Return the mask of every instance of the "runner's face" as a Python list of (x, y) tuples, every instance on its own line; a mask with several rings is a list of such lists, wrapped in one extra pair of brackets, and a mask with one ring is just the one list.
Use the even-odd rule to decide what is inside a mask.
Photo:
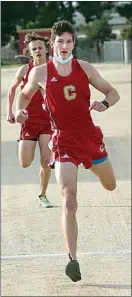
[(66, 59), (70, 56), (72, 52), (74, 47), (74, 43), (73, 39), (72, 34), (66, 32), (64, 33), (60, 36), (57, 35), (53, 43), (52, 43), (54, 55), (57, 54), (60, 58), (65, 60)]
[(34, 61), (38, 61), (44, 59), (45, 59), (46, 62), (46, 50), (44, 42), (40, 40), (34, 40), (36, 41), (31, 41), (29, 44), (30, 55), (31, 55)]

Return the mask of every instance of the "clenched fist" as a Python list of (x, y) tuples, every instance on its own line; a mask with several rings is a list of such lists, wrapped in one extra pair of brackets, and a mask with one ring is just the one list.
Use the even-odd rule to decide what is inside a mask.
[(104, 104), (99, 101), (94, 101), (90, 107), (89, 110), (95, 110), (101, 112), (105, 111), (107, 108)]
[(16, 111), (15, 118), (16, 122), (22, 124), (26, 121), (28, 117), (28, 113), (27, 110), (21, 109), (20, 109)]
[(15, 123), (15, 117), (12, 111), (9, 111), (7, 114), (6, 119), (8, 122), (12, 124)]

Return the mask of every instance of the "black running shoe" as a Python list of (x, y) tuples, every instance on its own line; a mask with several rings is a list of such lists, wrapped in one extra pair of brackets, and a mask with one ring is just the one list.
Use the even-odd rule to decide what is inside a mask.
[(81, 276), (79, 264), (76, 260), (69, 260), (71, 261), (67, 264), (66, 269), (65, 271), (67, 276), (74, 282), (80, 281), (81, 280)]

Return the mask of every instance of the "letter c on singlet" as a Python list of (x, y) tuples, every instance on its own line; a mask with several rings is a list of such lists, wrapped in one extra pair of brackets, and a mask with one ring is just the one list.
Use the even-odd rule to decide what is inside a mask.
[(65, 86), (63, 90), (64, 90), (64, 95), (65, 99), (70, 100), (72, 100), (76, 98), (76, 88), (72, 85), (68, 85), (70, 86)]

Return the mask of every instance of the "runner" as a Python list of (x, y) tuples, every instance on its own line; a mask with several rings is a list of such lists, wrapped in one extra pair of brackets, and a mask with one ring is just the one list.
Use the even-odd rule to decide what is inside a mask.
[[(50, 151), (48, 147), (48, 144), (51, 132), (51, 126), (49, 117), (45, 111), (45, 106), (43, 103), (43, 97), (39, 89), (34, 95), (32, 100), (26, 110), (28, 114), (28, 119), (21, 126), (20, 136), (18, 148), (18, 156), (21, 166), (25, 168), (30, 166), (30, 165), (34, 159), (35, 150), (37, 141), (38, 141), (40, 152), (40, 182), (41, 192), (39, 196), (40, 205), (44, 206), (46, 208), (52, 207), (51, 202), (47, 199), (46, 192), (50, 177), (51, 171), (48, 165), (50, 157)], [(28, 77), (31, 70), (34, 66), (40, 65), (46, 63), (46, 56), (48, 56), (49, 48), (49, 40), (46, 38), (37, 35), (33, 32), (32, 34), (25, 34), (25, 45), (24, 54), (30, 56), (33, 61), (27, 64), (20, 67), (16, 73), (14, 81), (9, 91), (8, 103), (7, 112), (7, 120), (11, 123), (15, 123), (15, 118), (13, 112), (13, 106), (15, 95), (16, 90), (19, 85), (23, 82), (22, 89), (28, 81)]]
[[(29, 81), (20, 94), (17, 101), (16, 121), (22, 123), (29, 116), (24, 114), (26, 108), (35, 92), (41, 87), (46, 94), (45, 101), (53, 125), (55, 129), (50, 142), (52, 153), (52, 159), (50, 163), (50, 167), (55, 169), (55, 173), (57, 181), (60, 186), (62, 194), (62, 226), (67, 252), (69, 256), (69, 262), (66, 268), (66, 274), (74, 282), (81, 280), (81, 274), (79, 264), (77, 258), (77, 244), (78, 230), (76, 217), (77, 207), (77, 180), (78, 166), (82, 163), (86, 169), (90, 169), (97, 177), (106, 190), (113, 191), (116, 187), (116, 182), (113, 170), (103, 140), (103, 135), (101, 129), (93, 123), (92, 116), (93, 109), (99, 112), (105, 112), (111, 107), (117, 103), (119, 99), (119, 95), (115, 88), (108, 83), (96, 70), (91, 64), (85, 61), (74, 59), (72, 54), (75, 44), (75, 32), (73, 26), (67, 21), (59, 21), (53, 25), (51, 32), (51, 45), (53, 49), (53, 59), (46, 64), (36, 67), (31, 71)], [(94, 101), (90, 106), (90, 92), (89, 85), (91, 85), (103, 94), (102, 102)]]

